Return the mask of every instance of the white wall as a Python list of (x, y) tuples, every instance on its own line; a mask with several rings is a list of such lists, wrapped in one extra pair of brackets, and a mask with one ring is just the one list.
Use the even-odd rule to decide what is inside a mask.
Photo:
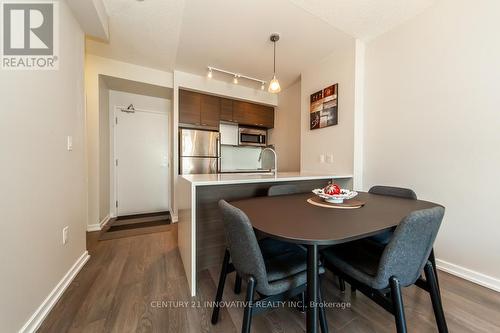
[[(113, 124), (114, 111), (116, 107), (126, 107), (132, 103), (137, 110), (158, 111), (168, 113), (169, 117), (169, 123), (171, 123), (172, 105), (171, 100), (162, 98), (125, 92), (121, 91), (111, 90), (109, 92), (109, 103), (106, 108), (106, 114), (109, 120), (109, 123)], [(111, 158), (107, 165), (110, 175), (109, 180), (106, 184), (109, 190), (108, 194), (112, 195), (110, 200), (113, 204), (116, 200), (114, 190), (115, 186), (114, 177), (115, 177), (114, 170), (114, 166), (112, 162), (114, 159), (114, 153), (113, 149), (114, 145), (113, 138), (114, 137), (113, 128), (108, 126), (106, 132), (110, 141), (109, 140), (110, 148), (109, 150)], [(114, 205), (111, 205), (110, 216), (116, 216), (116, 209)], [(107, 180), (101, 180), (102, 183)]]
[[(100, 171), (99, 133), (100, 129), (99, 114), (99, 75), (105, 75), (115, 78), (129, 80), (172, 89), (173, 83), (173, 74), (171, 73), (114, 60), (87, 54), (85, 62), (85, 82), (86, 104), (86, 139), (87, 151), (88, 205), (87, 224), (90, 230), (94, 230), (99, 227), (100, 203)], [(106, 123), (101, 125), (105, 127)]]
[(300, 171), (300, 139), (301, 135), (300, 131), (301, 127), (300, 123), (301, 107), (301, 81), (299, 80), (284, 90), (278, 95), (279, 101), (278, 106), (275, 110), (275, 128), (268, 131), (269, 137), (269, 143), (274, 145), (278, 156), (278, 168), (280, 172), (295, 171)]
[[(301, 155), (300, 159), (301, 171), (310, 172), (328, 172), (338, 174), (353, 174), (354, 140), (355, 76), (355, 60), (356, 44), (354, 38), (344, 48), (333, 53), (322, 61), (312, 65), (301, 73), (301, 79)], [(320, 129), (310, 130), (309, 119), (310, 95), (334, 83), (339, 83), (338, 112), (338, 125), (328, 127)], [(333, 163), (320, 163), (320, 154), (333, 154)]]
[(496, 210), (500, 197), (499, 167), (500, 163), (500, 95), (498, 91), (500, 72), (500, 46), (498, 42), (500, 2), (496, 0), (469, 1), (463, 0), (442, 0), (419, 16), (370, 42), (366, 50), (366, 65), (364, 185), (366, 189), (375, 184), (387, 184), (414, 188), (420, 198), (438, 202), (446, 206), (445, 219), (436, 243), (436, 253), (444, 267), (494, 285), (500, 291), (500, 216)]
[[(0, 209), (1, 213), (0, 252), (1, 273), (0, 278), (0, 322), (2, 332), (15, 332), (20, 330), (70, 268), (85, 252), (86, 203), (84, 125), (84, 34), (65, 3), (60, 1), (60, 62), (58, 71), (1, 71), (0, 77), (1, 107), (0, 136)], [(69, 243), (62, 245), (62, 228), (69, 225)], [(73, 151), (66, 151), (67, 135), (73, 136)]]

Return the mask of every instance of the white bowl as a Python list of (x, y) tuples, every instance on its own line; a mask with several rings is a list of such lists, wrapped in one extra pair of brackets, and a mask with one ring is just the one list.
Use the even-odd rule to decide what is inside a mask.
[(337, 195), (331, 195), (324, 193), (323, 189), (314, 189), (312, 192), (316, 195), (322, 198), (327, 202), (332, 203), (343, 203), (344, 200), (348, 200), (354, 198), (358, 194), (357, 192), (346, 189), (341, 189), (341, 193)]

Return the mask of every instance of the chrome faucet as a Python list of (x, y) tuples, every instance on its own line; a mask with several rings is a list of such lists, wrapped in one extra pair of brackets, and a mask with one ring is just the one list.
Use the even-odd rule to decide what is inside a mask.
[(272, 148), (271, 147), (267, 147), (263, 149), (262, 149), (259, 156), (258, 160), (259, 162), (262, 160), (262, 156), (264, 152), (264, 151), (268, 150), (272, 152), (273, 152), (274, 156), (274, 168), (270, 170), (275, 174), (273, 175), (277, 175), (278, 170), (277, 167), (277, 155), (276, 151)]

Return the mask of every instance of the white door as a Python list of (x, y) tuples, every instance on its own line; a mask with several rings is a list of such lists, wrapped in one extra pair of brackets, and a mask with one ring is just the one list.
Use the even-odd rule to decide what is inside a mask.
[(139, 111), (128, 113), (115, 109), (115, 194), (117, 207), (116, 211), (118, 216), (165, 211), (169, 209), (169, 199), (168, 195), (169, 183), (168, 140), (168, 117), (167, 113)]

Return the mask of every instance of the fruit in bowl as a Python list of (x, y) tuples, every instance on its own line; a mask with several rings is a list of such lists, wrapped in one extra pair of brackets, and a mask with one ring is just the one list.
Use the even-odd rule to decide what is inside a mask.
[(338, 185), (334, 183), (330, 183), (325, 187), (323, 189), (323, 193), (327, 194), (328, 195), (337, 195), (341, 193), (341, 189)]
[(332, 203), (343, 203), (344, 200), (348, 200), (353, 198), (359, 193), (346, 189), (341, 189), (338, 185), (334, 183), (330, 183), (325, 187), (321, 189), (314, 189), (312, 192), (323, 199), (327, 202)]

